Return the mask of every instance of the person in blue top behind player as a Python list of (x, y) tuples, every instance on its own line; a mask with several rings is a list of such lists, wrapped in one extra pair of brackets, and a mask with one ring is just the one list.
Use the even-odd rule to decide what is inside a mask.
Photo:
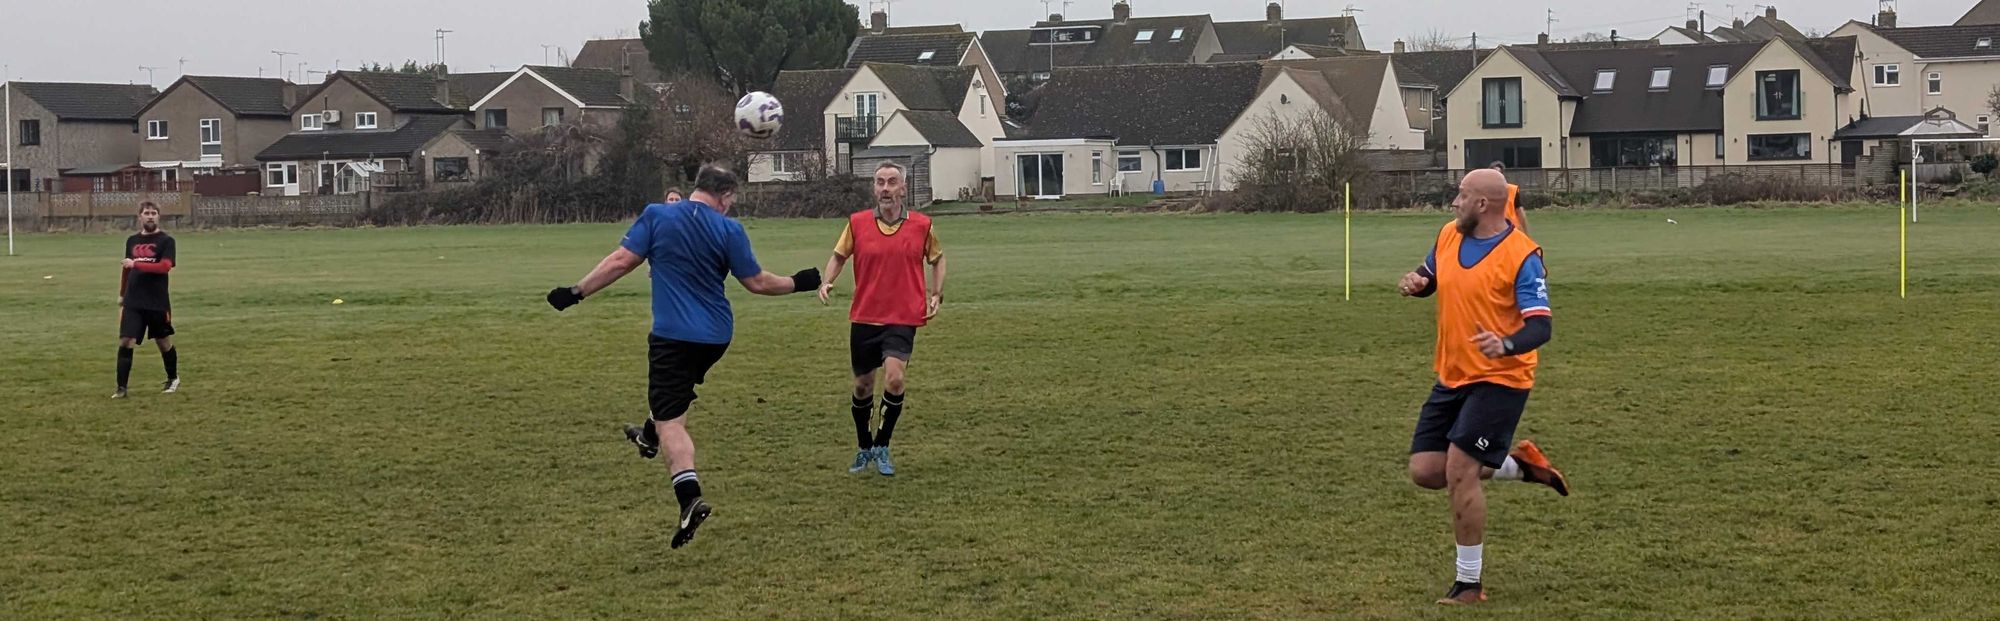
[(575, 285), (555, 288), (546, 296), (550, 305), (560, 312), (607, 287), (646, 262), (650, 262), (653, 324), (649, 338), (649, 422), (625, 427), (626, 438), (638, 447), (641, 458), (652, 458), (664, 447), (681, 516), (670, 547), (684, 546), (713, 510), (702, 498), (695, 470), (694, 445), (683, 419), (709, 369), (722, 358), (733, 336), (733, 311), (725, 296), (724, 279), (732, 275), (751, 293), (773, 296), (818, 290), (821, 278), (817, 268), (809, 268), (786, 278), (761, 269), (742, 224), (725, 216), (737, 199), (738, 175), (713, 163), (699, 170), (693, 194), (683, 201), (649, 205), (630, 228), (619, 246)]

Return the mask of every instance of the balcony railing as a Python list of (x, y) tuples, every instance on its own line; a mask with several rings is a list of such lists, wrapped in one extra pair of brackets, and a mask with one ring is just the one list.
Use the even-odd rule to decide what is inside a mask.
[(862, 117), (836, 117), (836, 140), (845, 143), (865, 143), (873, 140), (879, 130), (881, 117), (877, 116), (866, 116)]

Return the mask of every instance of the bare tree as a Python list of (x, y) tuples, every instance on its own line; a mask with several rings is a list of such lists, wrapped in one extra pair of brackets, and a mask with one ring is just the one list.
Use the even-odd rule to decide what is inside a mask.
[(1589, 43), (1608, 42), (1612, 40), (1610, 36), (1604, 33), (1592, 32), (1588, 32), (1570, 37), (1567, 41), (1575, 43)]
[(1357, 195), (1364, 193), (1373, 178), (1373, 170), (1362, 156), (1370, 134), (1344, 118), (1335, 118), (1320, 110), (1303, 116), (1266, 115), (1257, 120), (1249, 132), (1244, 156), (1232, 179), (1236, 188), (1236, 203), (1240, 209), (1256, 211), (1327, 211), (1339, 205), (1346, 186), (1352, 184)]
[(1468, 45), (1463, 38), (1454, 37), (1450, 34), (1440, 30), (1433, 28), (1420, 34), (1407, 37), (1406, 42), (1409, 50), (1421, 52), (1440, 51), (1451, 51), (1467, 49)]
[(2000, 85), (1996, 85), (1989, 93), (1987, 101), (1988, 108), (1991, 113), (1996, 116), (2000, 116)]

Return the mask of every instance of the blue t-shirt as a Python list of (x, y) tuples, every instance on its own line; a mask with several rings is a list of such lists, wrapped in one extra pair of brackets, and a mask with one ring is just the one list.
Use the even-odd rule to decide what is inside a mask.
[(733, 312), (724, 292), (725, 277), (749, 278), (762, 273), (742, 224), (699, 202), (684, 200), (674, 204), (650, 204), (629, 229), (621, 244), (625, 249), (646, 258), (650, 265), (653, 321), (652, 334), (664, 338), (703, 344), (727, 344), (733, 336)]
[[(1523, 315), (1538, 314), (1548, 314), (1551, 308), (1548, 296), (1545, 268), (1540, 251), (1527, 256), (1519, 270), (1514, 284), (1518, 308)], [(1487, 257), (1514, 229), (1511, 223), (1506, 231), (1488, 238), (1466, 237), (1459, 245), (1459, 265), (1463, 268), (1474, 266)], [(1431, 274), (1437, 274), (1436, 249), (1434, 245), (1424, 264)]]

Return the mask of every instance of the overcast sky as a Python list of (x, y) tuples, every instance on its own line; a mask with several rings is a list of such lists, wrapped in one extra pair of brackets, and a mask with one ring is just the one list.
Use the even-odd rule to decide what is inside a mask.
[[(155, 66), (151, 83), (164, 88), (179, 76), (184, 58), (186, 73), (202, 75), (279, 75), (278, 51), (297, 53), (286, 57), (282, 71), (295, 81), (318, 82), (322, 71), (370, 62), (431, 61), (436, 55), (435, 29), (446, 29), (445, 58), (455, 71), (506, 69), (557, 60), (556, 46), (574, 54), (585, 39), (634, 36), (647, 11), (642, 0), (0, 0), (0, 58), (16, 80), (145, 83), (149, 75), (138, 67)], [(1333, 16), (1349, 5), (1357, 9), (1366, 42), (1374, 49), (1387, 49), (1394, 40), (1435, 29), (1462, 38), (1478, 30), (1482, 44), (1529, 42), (1544, 29), (1545, 9), (1556, 11), (1555, 37), (1618, 28), (1622, 36), (1647, 37), (1686, 18), (1682, 0), (1286, 0), (1288, 16)], [(1043, 0), (895, 0), (891, 20), (896, 25), (960, 23), (970, 30), (1025, 28), (1045, 12)], [(1804, 31), (1828, 32), (1851, 19), (1865, 20), (1876, 11), (1877, 0), (1776, 0), (1782, 17)], [(1132, 0), (1137, 15), (1211, 14), (1223, 21), (1262, 18), (1265, 0)], [(1949, 24), (1968, 8), (1974, 0), (1901, 0), (1901, 22), (1907, 25)], [(1073, 2), (1065, 12), (1055, 1), (1049, 9), (1079, 19), (1108, 17), (1112, 0)], [(1723, 2), (1705, 0), (1712, 27), (1730, 10)], [(1748, 15), (1757, 0), (1740, 0), (1733, 10)], [(865, 19), (870, 4), (856, 1)]]

